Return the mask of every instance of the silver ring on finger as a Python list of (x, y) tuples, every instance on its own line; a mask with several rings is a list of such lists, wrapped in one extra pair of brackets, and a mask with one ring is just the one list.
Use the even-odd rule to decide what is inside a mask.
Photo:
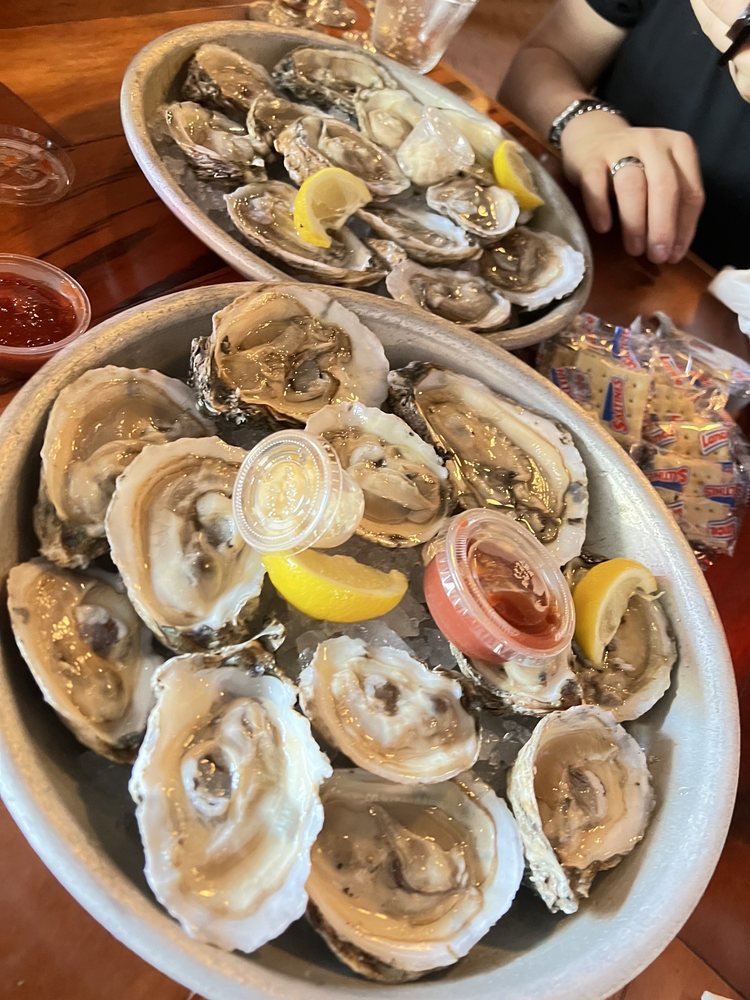
[(645, 165), (639, 157), (631, 155), (627, 155), (619, 159), (610, 165), (609, 170), (610, 175), (613, 179), (619, 171), (628, 166), (634, 166), (645, 172)]

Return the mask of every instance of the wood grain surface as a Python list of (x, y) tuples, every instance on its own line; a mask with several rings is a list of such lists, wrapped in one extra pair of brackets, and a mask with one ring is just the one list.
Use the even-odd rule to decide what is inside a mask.
[[(198, 9), (169, 0), (55, 0), (8, 0), (0, 6), (0, 121), (40, 131), (68, 148), (77, 176), (71, 192), (58, 204), (36, 208), (0, 207), (0, 250), (44, 258), (67, 270), (83, 284), (91, 298), (94, 323), (128, 306), (186, 287), (239, 278), (171, 216), (140, 173), (123, 137), (118, 110), (119, 87), (127, 64), (143, 45), (165, 32), (185, 24), (245, 16), (245, 6), (206, 2)], [(57, 884), (28, 846), (4, 808), (0, 809), (0, 997), (27, 997), (36, 1000), (97, 1000), (103, 996), (133, 1000), (188, 1000), (190, 993), (143, 962), (107, 933)], [(750, 997), (750, 756), (746, 736), (737, 809), (724, 853), (703, 900), (668, 951), (618, 995), (619, 1000), (698, 1000), (704, 989), (731, 998)], [(626, 257), (615, 233), (608, 237), (592, 236), (596, 274), (589, 307), (608, 320), (623, 323), (638, 313), (659, 309), (671, 314), (679, 324), (750, 359), (750, 350), (732, 315), (706, 293), (711, 270), (692, 258), (677, 266), (662, 268)], [(746, 523), (735, 558), (720, 560), (707, 576), (728, 635), (738, 679), (744, 733), (750, 732), (750, 526)], [(559, 164), (550, 150), (459, 72), (442, 65), (432, 75), (501, 122), (559, 177)], [(514, 28), (539, 11), (539, 2), (483, 0), (483, 24), (494, 24), (502, 40), (502, 11), (511, 10)], [(17, 385), (0, 390), (0, 409), (13, 394)], [(471, 74), (471, 59), (458, 69)], [(490, 3), (498, 15), (486, 17)], [(450, 53), (461, 55), (460, 43)]]

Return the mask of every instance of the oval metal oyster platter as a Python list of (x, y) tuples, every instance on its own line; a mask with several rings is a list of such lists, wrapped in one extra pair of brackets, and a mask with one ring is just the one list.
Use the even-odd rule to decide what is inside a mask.
[[(235, 188), (197, 180), (177, 146), (165, 135), (163, 106), (178, 98), (189, 60), (202, 43), (223, 44), (269, 69), (296, 46), (307, 45), (362, 52), (347, 42), (301, 29), (281, 28), (260, 23), (231, 21), (191, 26), (173, 31), (151, 42), (134, 58), (124, 77), (121, 93), (121, 115), (126, 139), (144, 175), (170, 210), (202, 241), (242, 275), (250, 279), (273, 280), (296, 275), (291, 271), (284, 271), (278, 261), (251, 248), (234, 227), (223, 203), (223, 194)], [(564, 193), (538, 161), (524, 154), (545, 204), (536, 211), (531, 226), (557, 235), (584, 255), (585, 275), (576, 289), (565, 298), (530, 313), (519, 312), (519, 325), (482, 336), (509, 349), (516, 349), (542, 341), (565, 327), (587, 300), (593, 276), (590, 246), (580, 218)], [(489, 120), (444, 87), (381, 56), (369, 56), (387, 68), (400, 87), (424, 104), (460, 112), (485, 124)], [(375, 286), (376, 294), (387, 295), (383, 281)]]
[[(664, 600), (680, 647), (680, 663), (669, 692), (647, 715), (627, 726), (649, 756), (658, 806), (643, 842), (618, 867), (599, 876), (590, 898), (573, 917), (551, 916), (538, 899), (523, 889), (509, 912), (464, 959), (444, 973), (403, 987), (356, 980), (332, 957), (305, 921), (300, 920), (279, 938), (247, 957), (191, 940), (154, 900), (143, 877), (143, 857), (127, 787), (129, 768), (106, 761), (79, 746), (44, 703), (17, 650), (4, 604), (0, 622), (0, 793), (28, 840), (59, 880), (99, 922), (139, 955), (190, 989), (212, 998), (294, 997), (303, 1000), (374, 996), (526, 1000), (604, 1000), (651, 962), (670, 941), (699, 900), (721, 851), (732, 810), (738, 762), (738, 728), (735, 683), (722, 628), (699, 568), (679, 529), (635, 465), (573, 402), (511, 355), (443, 321), (419, 317), (406, 307), (370, 295), (316, 286), (356, 313), (380, 337), (392, 368), (420, 359), (457, 370), (568, 425), (587, 464), (591, 499), (586, 548), (606, 556), (620, 555), (644, 561), (665, 584)], [(97, 327), (48, 365), (19, 394), (0, 421), (0, 503), (7, 519), (0, 549), (0, 571), (4, 580), (12, 566), (37, 552), (30, 515), (38, 484), (40, 449), (48, 411), (62, 388), (89, 369), (109, 364), (152, 367), (185, 379), (191, 340), (210, 331), (212, 314), (249, 288), (244, 282), (181, 292), (131, 309)]]

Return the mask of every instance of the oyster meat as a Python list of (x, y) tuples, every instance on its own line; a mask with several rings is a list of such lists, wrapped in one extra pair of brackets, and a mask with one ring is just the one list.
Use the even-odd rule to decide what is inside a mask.
[(8, 605), (14, 637), (44, 697), (83, 745), (118, 763), (134, 760), (153, 701), (150, 678), (164, 658), (153, 650), (153, 638), (135, 612), (118, 577), (98, 570), (80, 571), (65, 570), (40, 558), (13, 567), (8, 577)]
[(364, 513), (356, 533), (390, 547), (419, 545), (431, 538), (441, 527), (453, 504), (453, 496), (446, 469), (434, 449), (424, 441), (399, 417), (359, 403), (342, 403), (321, 408), (307, 420), (306, 430), (325, 439), (335, 450), (343, 466), (360, 486), (365, 498)]
[(496, 240), (512, 229), (518, 221), (520, 208), (515, 198), (509, 191), (493, 185), (485, 186), (472, 176), (451, 178), (429, 187), (425, 194), (428, 206), (441, 214), (446, 215), (467, 231), (485, 240)]
[(405, 175), (419, 188), (438, 184), (471, 167), (475, 159), (474, 151), (470, 143), (440, 109), (427, 106), (397, 151), (398, 163)]
[(481, 261), (482, 272), (491, 283), (496, 286), (509, 301), (527, 309), (537, 309), (574, 291), (585, 274), (585, 260), (583, 254), (552, 233), (538, 232), (519, 226), (484, 252)]
[(266, 180), (264, 160), (257, 155), (250, 137), (243, 127), (219, 112), (209, 110), (194, 102), (173, 102), (165, 108), (165, 118), (170, 135), (194, 166), (197, 175), (203, 179)]
[(434, 783), (449, 779), (472, 767), (479, 753), (479, 727), (477, 718), (464, 707), (462, 686), (457, 677), (441, 671), (432, 670), (404, 650), (367, 643), (363, 639), (340, 636), (322, 642), (298, 678), (301, 708), (326, 741), (338, 749), (360, 767), (389, 780), (401, 783)]
[(331, 234), (332, 244), (328, 249), (316, 247), (301, 239), (297, 233), (293, 220), (293, 207), (297, 188), (279, 181), (250, 182), (225, 196), (229, 216), (238, 230), (249, 243), (297, 270), (314, 276), (324, 282), (357, 287), (371, 285), (381, 280), (386, 275), (386, 269), (378, 258), (345, 225)]
[(391, 296), (396, 300), (415, 306), (442, 318), (460, 324), (477, 331), (488, 331), (498, 329), (508, 322), (511, 312), (511, 303), (480, 276), (467, 271), (423, 267), (410, 260), (393, 267), (386, 277), (386, 286)]
[(194, 341), (191, 362), (192, 378), (206, 409), (243, 423), (249, 415), (268, 415), (280, 421), (303, 423), (313, 412), (330, 403), (358, 399), (369, 405), (378, 405), (386, 398), (388, 363), (379, 339), (353, 313), (319, 290), (286, 284), (260, 284), (213, 315), (213, 335)]
[(208, 43), (200, 46), (188, 64), (187, 75), (181, 91), (185, 99), (205, 104), (218, 110), (232, 112), (246, 112), (257, 95), (265, 91), (273, 91), (273, 83), (266, 69), (262, 66), (252, 62), (228, 47), (213, 43)]
[(461, 227), (445, 216), (431, 211), (426, 207), (422, 198), (412, 196), (373, 205), (359, 210), (358, 216), (367, 223), (378, 236), (395, 242), (406, 251), (411, 258), (425, 264), (445, 264), (468, 260), (479, 255), (481, 251), (474, 239)]
[(359, 91), (354, 97), (355, 113), (360, 131), (379, 146), (391, 150), (396, 150), (412, 130), (422, 113), (422, 105), (405, 91), (386, 88)]
[(522, 715), (541, 716), (558, 709), (564, 709), (582, 702), (581, 684), (575, 666), (572, 650), (568, 647), (555, 657), (550, 658), (541, 666), (531, 666), (508, 660), (501, 665), (490, 664), (476, 659), (468, 658), (451, 644), (451, 649), (462, 672), (481, 690), (487, 691), (491, 695), (490, 706), (493, 699), (499, 699), (501, 704)]
[(310, 848), (324, 820), (317, 787), (331, 773), (328, 762), (313, 740), (307, 720), (294, 710), (295, 690), (289, 683), (268, 675), (257, 676), (252, 643), (245, 647), (230, 647), (216, 654), (194, 654), (170, 659), (155, 677), (156, 703), (129, 783), (146, 859), (145, 874), (154, 894), (191, 937), (231, 950), (251, 952), (279, 934), (304, 912), (307, 900), (305, 885), (310, 867)]
[(117, 477), (146, 444), (158, 443), (186, 436), (195, 437), (214, 433), (213, 423), (197, 412), (195, 395), (185, 384), (151, 369), (132, 369), (109, 366), (86, 372), (60, 392), (50, 412), (41, 453), (42, 471), (38, 501), (34, 510), (34, 527), (40, 542), (41, 553), (56, 563), (73, 567), (85, 567), (91, 559), (107, 550), (104, 519)]
[(278, 62), (272, 72), (274, 80), (297, 98), (310, 101), (323, 107), (335, 107), (353, 116), (356, 110), (355, 99), (360, 91), (397, 87), (396, 82), (387, 70), (362, 52), (314, 46), (302, 46), (295, 49)]
[(307, 916), (335, 954), (351, 968), (369, 978), (386, 982), (406, 982), (447, 966), (464, 956), (509, 908), (519, 886), (523, 870), (522, 852), (517, 827), (505, 803), (470, 771), (451, 781), (428, 785), (399, 785), (358, 770), (337, 770), (320, 791), (325, 811), (324, 826), (312, 850), (312, 865), (308, 886), (310, 905)]
[(211, 648), (248, 638), (257, 608), (265, 571), (258, 553), (247, 546), (237, 532), (232, 514), (232, 489), (246, 452), (215, 438), (183, 439), (159, 446), (147, 446), (119, 478), (107, 513), (106, 526), (112, 557), (122, 576), (131, 600), (143, 620), (170, 649), (181, 651)]
[(255, 149), (261, 156), (270, 158), (274, 151), (274, 140), (288, 125), (305, 116), (322, 115), (321, 111), (311, 106), (298, 104), (287, 100), (271, 92), (262, 92), (253, 100), (247, 115), (247, 130)]
[(580, 899), (587, 897), (596, 872), (613, 867), (643, 838), (654, 802), (645, 753), (609, 713), (593, 706), (582, 705), (549, 714), (538, 723), (529, 742), (521, 749), (509, 776), (508, 794), (524, 843), (524, 849), (532, 883), (552, 912), (574, 913), (578, 908)]
[(446, 465), (463, 507), (491, 507), (506, 511), (531, 530), (561, 566), (580, 553), (585, 538), (588, 497), (586, 468), (568, 430), (549, 418), (498, 395), (476, 380), (427, 363), (416, 362), (389, 374), (393, 409), (446, 457)]

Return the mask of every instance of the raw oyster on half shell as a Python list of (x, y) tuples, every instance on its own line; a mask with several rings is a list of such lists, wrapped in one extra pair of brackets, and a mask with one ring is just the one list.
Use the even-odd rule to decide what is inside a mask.
[(297, 98), (310, 101), (323, 107), (336, 107), (350, 115), (355, 115), (355, 98), (361, 91), (397, 87), (396, 82), (388, 71), (364, 53), (342, 49), (311, 46), (300, 46), (289, 53), (278, 62), (272, 72), (274, 80)]
[(8, 608), (17, 644), (46, 700), (83, 745), (118, 763), (134, 760), (153, 701), (151, 677), (164, 658), (153, 650), (153, 638), (132, 607), (119, 577), (99, 570), (77, 571), (65, 570), (40, 558), (12, 567), (8, 577)]
[(574, 913), (581, 899), (588, 896), (590, 885), (598, 871), (614, 867), (643, 838), (654, 802), (645, 753), (609, 713), (593, 706), (581, 705), (547, 715), (538, 723), (529, 742), (521, 749), (509, 776), (508, 794), (522, 837), (532, 883), (552, 912)]
[(243, 127), (219, 112), (208, 110), (195, 102), (172, 102), (165, 109), (165, 118), (170, 135), (193, 165), (197, 175), (203, 179), (266, 180), (264, 160), (257, 155), (250, 137)]
[(310, 868), (310, 849), (324, 818), (317, 787), (331, 773), (329, 763), (311, 736), (309, 722), (294, 709), (295, 688), (274, 676), (258, 675), (253, 642), (211, 654), (194, 654), (170, 659), (155, 677), (156, 703), (129, 783), (146, 859), (145, 875), (155, 895), (190, 936), (226, 949), (250, 952), (276, 936), (303, 913), (307, 902), (305, 886)]
[(479, 753), (479, 721), (464, 705), (464, 694), (460, 681), (446, 672), (433, 670), (401, 649), (367, 643), (363, 639), (341, 636), (324, 641), (318, 646), (310, 663), (301, 673), (298, 681), (301, 708), (326, 741), (341, 751), (358, 766), (389, 780), (405, 784), (441, 782), (457, 775), (473, 766)]
[(112, 558), (121, 573), (131, 599), (140, 616), (168, 647), (178, 652), (212, 648), (249, 638), (265, 573), (259, 554), (246, 545), (237, 531), (232, 513), (232, 491), (245, 452), (214, 437), (202, 439), (183, 439), (159, 446), (147, 446), (119, 478), (107, 513), (106, 526)]
[(307, 917), (335, 954), (351, 968), (369, 978), (385, 982), (406, 982), (450, 965), (463, 957), (508, 910), (518, 889), (523, 871), (522, 849), (517, 827), (505, 803), (470, 771), (450, 781), (429, 785), (399, 785), (358, 770), (337, 770), (320, 790), (325, 812), (324, 826), (312, 850), (312, 865), (308, 886), (310, 901)]
[(274, 140), (286, 127), (302, 117), (324, 113), (311, 106), (294, 103), (267, 90), (258, 95), (253, 101), (248, 111), (246, 123), (248, 133), (255, 149), (261, 156), (270, 158), (274, 151)]
[(421, 439), (400, 417), (355, 402), (323, 407), (311, 416), (306, 425), (307, 431), (323, 438), (334, 448), (343, 467), (362, 489), (365, 501), (364, 514), (356, 532), (368, 539), (390, 547), (416, 546), (432, 538), (442, 526), (453, 505), (453, 496), (446, 469), (433, 447)]
[(518, 221), (520, 209), (517, 200), (510, 192), (495, 185), (486, 186), (470, 176), (452, 178), (431, 186), (426, 190), (426, 200), (430, 208), (449, 217), (468, 232), (488, 241), (497, 239), (512, 229)]
[(451, 649), (461, 670), (479, 689), (490, 693), (489, 705), (494, 708), (494, 700), (498, 699), (502, 705), (522, 715), (540, 716), (581, 703), (582, 699), (581, 682), (575, 669), (573, 653), (569, 647), (540, 665), (531, 666), (510, 660), (500, 665), (492, 664), (467, 657), (451, 644)]
[(568, 430), (551, 419), (492, 392), (480, 381), (426, 363), (416, 362), (389, 374), (393, 409), (423, 437), (431, 441), (444, 457), (462, 507), (489, 507), (504, 510), (531, 530), (561, 566), (580, 553), (585, 536), (588, 495), (586, 468)]
[(386, 398), (388, 364), (380, 340), (349, 310), (319, 290), (286, 284), (261, 284), (214, 314), (212, 336), (194, 340), (191, 361), (192, 378), (204, 406), (213, 414), (221, 414), (242, 423), (251, 415), (266, 415), (280, 421), (303, 423), (312, 413), (329, 403), (358, 400), (375, 407)]
[(214, 433), (213, 423), (197, 412), (195, 395), (184, 383), (151, 369), (133, 369), (108, 366), (86, 372), (60, 392), (50, 412), (41, 453), (42, 469), (38, 501), (32, 513), (42, 555), (61, 565), (80, 568), (107, 550), (104, 523), (106, 511), (118, 476), (146, 444), (156, 444), (186, 436), (195, 437)]
[(537, 309), (569, 294), (580, 284), (585, 272), (584, 255), (554, 234), (534, 231), (520, 225), (487, 249), (480, 260), (483, 275), (511, 302), (527, 309)]
[(478, 331), (488, 331), (498, 329), (507, 323), (511, 314), (511, 303), (480, 276), (467, 271), (423, 267), (410, 260), (393, 267), (386, 277), (386, 286), (393, 299), (415, 306), (440, 317)]
[(463, 261), (478, 256), (481, 252), (474, 239), (461, 227), (445, 216), (429, 210), (421, 197), (410, 196), (372, 205), (359, 210), (357, 214), (381, 237), (392, 240), (405, 250), (410, 258), (425, 264), (445, 264)]
[(212, 108), (227, 112), (247, 111), (255, 97), (263, 91), (273, 91), (273, 83), (266, 69), (259, 64), (249, 61), (239, 53), (225, 46), (213, 43), (207, 43), (200, 46), (188, 64), (187, 75), (182, 90), (184, 99), (205, 104)]
[(331, 233), (332, 245), (327, 249), (316, 247), (301, 239), (295, 228), (293, 220), (293, 207), (297, 189), (280, 181), (250, 182), (225, 196), (229, 216), (238, 230), (249, 243), (297, 270), (314, 276), (324, 282), (358, 287), (375, 284), (384, 277), (387, 269), (379, 258), (359, 240), (346, 225)]

